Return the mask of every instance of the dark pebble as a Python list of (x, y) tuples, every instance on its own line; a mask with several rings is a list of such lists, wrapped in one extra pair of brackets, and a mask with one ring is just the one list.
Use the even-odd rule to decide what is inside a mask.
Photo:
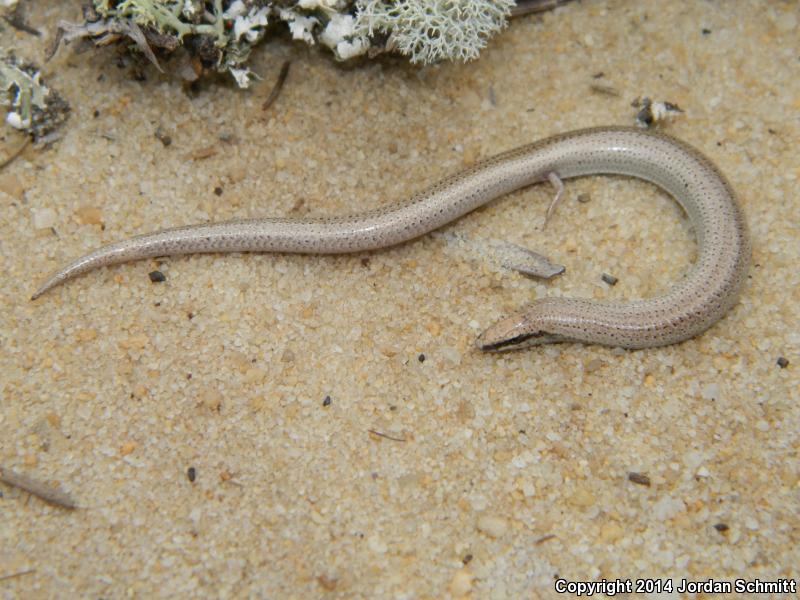
[(172, 143), (172, 138), (167, 134), (164, 131), (160, 126), (155, 133), (155, 137), (162, 143), (164, 147), (169, 147)]
[(704, 35), (708, 35), (711, 33), (711, 29), (706, 28), (702, 28), (700, 32)]
[(462, 559), (462, 563), (465, 565), (469, 564), (472, 560), (473, 559), (473, 555), (471, 554), (466, 554)]
[(639, 485), (648, 486), (648, 488), (651, 484), (650, 478), (647, 475), (635, 472), (630, 472), (628, 475), (628, 480)]
[(719, 532), (725, 532), (729, 530), (729, 526), (727, 524), (723, 523), (718, 523), (714, 525), (714, 528)]
[(424, 363), (426, 359), (426, 356), (423, 354), (419, 354), (418, 359), (418, 360), (420, 363)]
[(155, 270), (148, 274), (150, 281), (154, 283), (158, 283), (166, 281), (166, 277), (161, 271)]
[(326, 407), (331, 405), (332, 401), (331, 397), (328, 395), (324, 398), (323, 402), (323, 406)]
[(591, 199), (591, 198), (590, 194), (586, 193), (582, 193), (577, 196), (577, 201), (581, 203), (588, 203)]
[(784, 368), (786, 368), (789, 364), (789, 360), (782, 356), (778, 358), (776, 362), (779, 367), (783, 369)]
[(223, 189), (221, 186), (217, 186), (214, 190), (214, 194), (217, 196), (221, 196), (223, 193)]
[(193, 467), (189, 467), (187, 471), (187, 476), (190, 482), (194, 482), (196, 478), (196, 469)]
[(606, 273), (603, 273), (601, 277), (602, 281), (603, 281), (609, 285), (614, 286), (618, 282), (618, 278)]

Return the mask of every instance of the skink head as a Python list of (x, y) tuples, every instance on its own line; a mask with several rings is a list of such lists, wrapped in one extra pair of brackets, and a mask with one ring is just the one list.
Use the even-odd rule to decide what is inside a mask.
[(499, 321), (483, 332), (476, 341), (477, 348), (483, 351), (492, 352), (498, 352), (522, 349), (537, 345), (566, 341), (563, 336), (551, 334), (542, 329), (542, 324), (534, 314), (534, 310), (524, 310)]

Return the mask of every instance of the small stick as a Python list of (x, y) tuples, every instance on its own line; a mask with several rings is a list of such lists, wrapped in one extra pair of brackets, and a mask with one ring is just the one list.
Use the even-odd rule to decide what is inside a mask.
[(399, 438), (393, 437), (387, 434), (383, 433), (377, 431), (372, 429), (368, 429), (368, 432), (377, 436), (392, 440), (393, 441), (402, 442), (406, 442), (406, 438)]
[(21, 571), (1, 576), (0, 577), (0, 581), (2, 581), (22, 576), (33, 573), (37, 570), (35, 569), (29, 569)]
[(534, 545), (539, 545), (545, 542), (555, 538), (558, 537), (554, 534), (548, 534), (541, 537), (534, 541)]
[(0, 170), (4, 169), (7, 166), (20, 156), (27, 147), (31, 141), (29, 137), (26, 137), (25, 141), (6, 158), (0, 161)]
[(6, 22), (14, 28), (18, 30), (38, 37), (41, 36), (41, 32), (28, 24), (22, 12), (22, 5), (17, 5), (11, 13), (3, 17)]
[(54, 488), (23, 474), (15, 472), (5, 467), (0, 467), (0, 481), (12, 486), (23, 490), (53, 505), (72, 510), (78, 507), (70, 495), (57, 488)]
[(555, 209), (563, 197), (564, 191), (564, 184), (556, 172), (551, 172), (547, 174), (548, 181), (556, 190), (556, 194), (547, 209), (544, 222), (543, 229), (545, 229), (553, 214)]
[(608, 85), (600, 84), (590, 84), (590, 90), (598, 94), (614, 97), (619, 97), (620, 93), (613, 87)]
[(268, 110), (277, 99), (284, 85), (289, 73), (291, 62), (290, 60), (286, 60), (281, 67), (278, 77), (262, 107), (263, 112), (264, 111)]
[(515, 7), (511, 8), (511, 18), (519, 17), (525, 15), (548, 11), (570, 2), (572, 0), (518, 0)]

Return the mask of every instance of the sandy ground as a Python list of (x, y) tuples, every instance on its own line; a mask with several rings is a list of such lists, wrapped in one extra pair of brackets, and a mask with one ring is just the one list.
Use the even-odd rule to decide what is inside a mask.
[[(142, 83), (117, 66), (113, 49), (78, 55), (63, 49), (44, 71), (74, 108), (63, 139), (46, 152), (29, 149), (0, 175), (0, 464), (69, 491), (81, 508), (65, 511), (3, 484), (0, 488), (0, 576), (33, 570), (0, 582), (5, 598), (238, 597), (298, 598), (554, 597), (554, 580), (656, 577), (723, 580), (797, 578), (800, 561), (798, 282), (800, 59), (797, 2), (640, 2), (577, 2), (547, 15), (517, 20), (472, 64), (414, 69), (395, 59), (343, 68), (320, 51), (278, 40), (259, 49), (253, 66), (265, 79), (250, 92), (212, 84), (193, 94), (149, 68)], [(545, 232), (541, 225), (551, 189), (539, 185), (500, 200), (447, 228), (447, 232), (508, 240), (544, 251), (569, 270), (553, 283), (539, 283), (492, 268), (433, 236), (380, 252), (338, 257), (211, 255), (135, 263), (92, 272), (30, 303), (29, 296), (48, 271), (100, 244), (162, 227), (244, 216), (338, 214), (366, 209), (401, 198), (479, 159), (550, 134), (586, 126), (633, 123), (632, 100), (643, 95), (678, 103), (686, 112), (664, 129), (701, 149), (727, 174), (740, 197), (751, 228), (754, 248), (751, 278), (738, 307), (704, 335), (677, 346), (636, 352), (564, 344), (503, 355), (485, 355), (472, 348), (478, 331), (531, 298), (552, 294), (633, 299), (665, 290), (690, 267), (697, 248), (678, 204), (647, 184), (613, 176), (569, 181), (566, 200)], [(58, 18), (79, 19), (78, 2), (34, 2), (29, 20), (52, 35)], [(41, 60), (44, 41), (4, 28), (2, 45)], [(282, 95), (266, 114), (260, 106), (286, 58), (293, 66)], [(52, 229), (34, 227), (43, 210), (54, 217)], [(167, 281), (152, 284), (147, 273), (159, 268)], [(167, 147), (154, 136), (158, 127), (173, 139)], [(600, 280), (604, 272), (620, 279), (613, 288)], [(618, 96), (591, 89), (593, 84), (613, 87)], [(19, 140), (5, 129), (6, 149)]]

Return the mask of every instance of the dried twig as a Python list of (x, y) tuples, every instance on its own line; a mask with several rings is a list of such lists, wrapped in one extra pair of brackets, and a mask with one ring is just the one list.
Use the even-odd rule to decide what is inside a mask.
[(515, 7), (511, 9), (511, 18), (519, 17), (524, 15), (548, 11), (570, 2), (572, 0), (518, 0)]
[(539, 538), (534, 541), (534, 545), (539, 545), (557, 537), (555, 534), (548, 534)]
[(23, 474), (18, 473), (5, 467), (0, 467), (0, 481), (34, 495), (47, 502), (53, 505), (68, 509), (76, 509), (77, 505), (70, 495), (60, 489), (52, 487)]
[(41, 32), (37, 29), (29, 25), (22, 11), (22, 5), (18, 4), (11, 13), (3, 17), (6, 22), (14, 28), (18, 30), (38, 37), (41, 36)]
[(29, 569), (25, 570), (0, 576), (0, 581), (2, 581), (34, 573), (37, 569)]
[(289, 73), (291, 62), (290, 60), (286, 60), (281, 67), (278, 77), (269, 94), (262, 106), (262, 110), (264, 111), (268, 110), (278, 97), (284, 85)]
[(405, 442), (408, 441), (404, 438), (399, 438), (393, 437), (387, 434), (371, 429), (369, 429), (368, 432), (374, 435), (394, 441), (401, 442)]
[(599, 84), (590, 84), (590, 90), (595, 93), (608, 96), (615, 97), (619, 97), (620, 95), (619, 91), (615, 88), (609, 85)]
[(4, 169), (7, 166), (17, 158), (26, 149), (30, 142), (30, 138), (26, 137), (23, 143), (16, 149), (6, 158), (0, 161), (0, 170)]

